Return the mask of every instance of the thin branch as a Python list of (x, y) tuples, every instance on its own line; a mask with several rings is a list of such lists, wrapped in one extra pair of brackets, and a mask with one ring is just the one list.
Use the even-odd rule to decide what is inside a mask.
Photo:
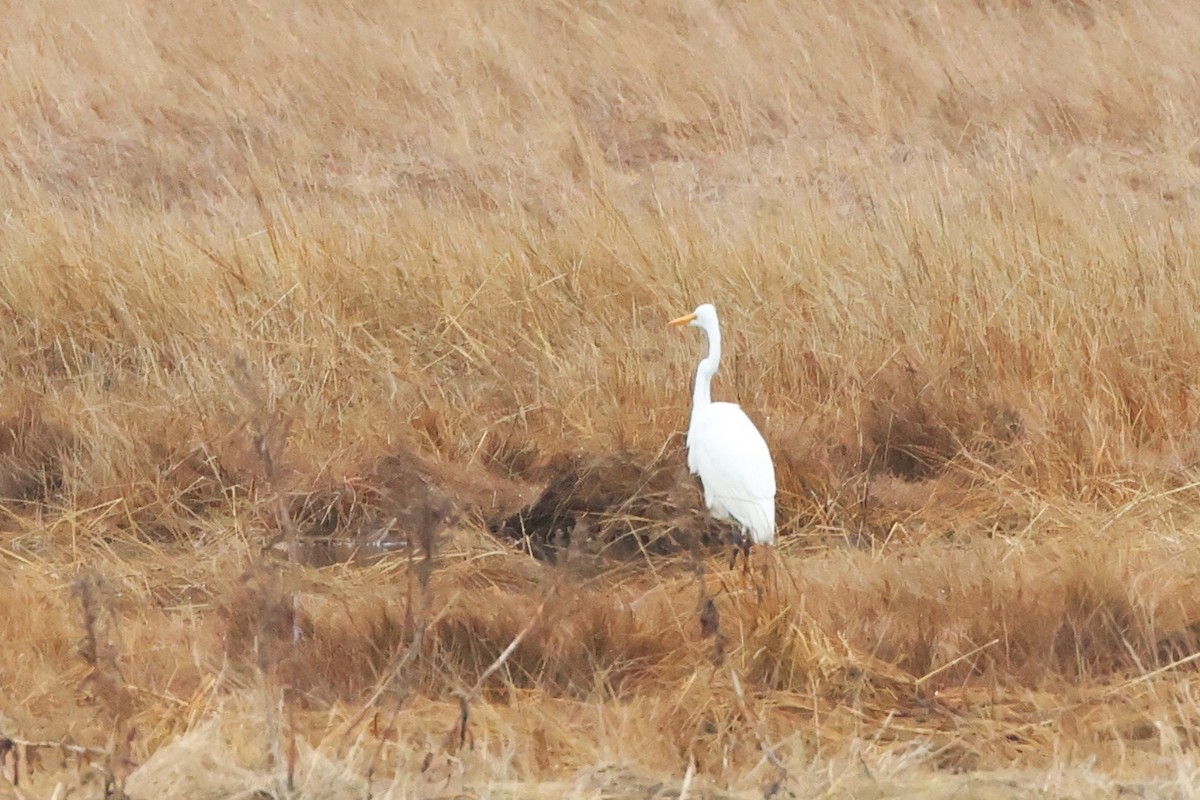
[(996, 638), (971, 650), (948, 662), (917, 679), (915, 682), (918, 685), (934, 676), (947, 670), (959, 663), (999, 643), (1000, 639)]
[(761, 720), (752, 712), (747, 703), (741, 683), (736, 671), (732, 666), (727, 666), (739, 707), (742, 712), (751, 725), (754, 735), (757, 740), (765, 758), (782, 772), (785, 779), (789, 774), (788, 770), (776, 754), (774, 748), (769, 742), (765, 733), (762, 728)]
[(103, 756), (108, 754), (106, 749), (78, 745), (60, 741), (47, 741), (27, 740), (0, 734), (0, 744), (6, 743), (11, 746), (33, 749), (57, 749), (79, 755), (92, 755)]
[(479, 677), (471, 690), (463, 698), (463, 703), (469, 703), (478, 697), (486, 680), (500, 668), (508, 659), (526, 636), (540, 619), (550, 597), (548, 596), (539, 605), (524, 628), (518, 632), (511, 642), (485, 670)]

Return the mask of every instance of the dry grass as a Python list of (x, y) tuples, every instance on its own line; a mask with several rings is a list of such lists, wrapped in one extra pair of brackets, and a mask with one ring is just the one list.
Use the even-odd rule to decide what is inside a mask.
[[(0, 605), (0, 796), (587, 797), (1192, 796), (1200, 767), (1200, 693), (1194, 680), (1200, 623), (1200, 328), (1196, 241), (1200, 235), (1200, 12), (1174, 2), (635, 3), (239, 4), (60, 2), (11, 7), (0, 35), (0, 192)], [(728, 349), (716, 392), (739, 399), (764, 430), (779, 467), (781, 542), (752, 579), (724, 569), (720, 531), (703, 516), (681, 452), (698, 340), (663, 329), (665, 320), (707, 299), (721, 307)]]

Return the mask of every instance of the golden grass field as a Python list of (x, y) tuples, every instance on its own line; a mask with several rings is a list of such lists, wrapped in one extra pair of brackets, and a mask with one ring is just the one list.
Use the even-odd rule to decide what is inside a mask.
[[(321, 798), (1196, 797), (1200, 789), (1200, 266), (1200, 7), (1168, 0), (903, 0), (891, 3), (567, 2), (321, 3), (47, 2), (9, 5), (0, 34), (0, 748), (0, 798)], [(728, 568), (723, 528), (708, 521), (683, 456), (692, 378), (704, 337), (664, 323), (708, 300), (722, 312), (727, 353), (713, 393), (740, 402), (770, 442), (779, 476), (779, 543), (746, 573)]]

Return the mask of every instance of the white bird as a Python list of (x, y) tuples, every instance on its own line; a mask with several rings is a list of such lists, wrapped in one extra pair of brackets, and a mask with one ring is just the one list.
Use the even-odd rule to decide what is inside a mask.
[(669, 322), (673, 326), (688, 325), (701, 328), (708, 337), (709, 349), (707, 357), (700, 361), (696, 373), (691, 418), (687, 434), (688, 466), (691, 472), (699, 476), (703, 486), (706, 506), (715, 518), (733, 523), (739, 528), (734, 540), (748, 560), (751, 544), (773, 544), (775, 540), (775, 471), (767, 444), (754, 424), (737, 404), (728, 402), (713, 402), (711, 398), (711, 381), (718, 370), (721, 354), (721, 337), (716, 308), (711, 304), (702, 304), (691, 313)]

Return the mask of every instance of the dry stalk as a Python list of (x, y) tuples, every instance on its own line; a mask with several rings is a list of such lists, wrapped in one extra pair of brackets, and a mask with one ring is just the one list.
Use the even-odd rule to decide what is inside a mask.
[(693, 755), (689, 758), (688, 765), (683, 779), (681, 783), (680, 791), (678, 800), (687, 800), (696, 772), (696, 761)]
[[(430, 585), (436, 564), (437, 536), (442, 520), (437, 511), (432, 490), (427, 487), (416, 537), (422, 549), (421, 560), (414, 562), (414, 549), (409, 549), (409, 582), (406, 614), (413, 633), (409, 645), (393, 659), (392, 663), (377, 683), (371, 695), (347, 725), (345, 736), (356, 728), (386, 690), (391, 688), (395, 696), (394, 703), (385, 726), (377, 732), (377, 743), (368, 763), (367, 775), (369, 787), (384, 744), (395, 729), (395, 722), (410, 693), (410, 687), (400, 681), (409, 666), (420, 654), (426, 633), (454, 607), (458, 597), (457, 591), (430, 620), (431, 596)], [(415, 618), (411, 615), (414, 604), (412, 580), (415, 576), (419, 598), (415, 602), (419, 609)]]
[(789, 772), (787, 767), (780, 759), (774, 748), (770, 743), (759, 716), (751, 710), (746, 700), (741, 681), (736, 669), (731, 664), (727, 664), (727, 668), (738, 706), (751, 728), (765, 759), (779, 770), (779, 778), (775, 783), (780, 786), (789, 780)]
[[(389, 688), (397, 688), (399, 679), (405, 670), (418, 656), (423, 643), (423, 637), (429, 628), (437, 624), (454, 604), (458, 596), (457, 592), (451, 599), (431, 620), (417, 627), (408, 646), (396, 656), (374, 688), (371, 694), (356, 713), (346, 724), (346, 736), (357, 727)], [(407, 693), (407, 686), (396, 692), (402, 699)]]
[[(525, 625), (513, 638), (505, 648), (478, 677), (471, 689), (459, 696), (459, 714), (454, 726), (446, 735), (443, 741), (442, 751), (452, 756), (465, 746), (470, 736), (470, 706), (478, 697), (486, 681), (505, 664), (531, 630), (540, 622), (547, 604), (554, 594), (557, 586), (551, 586)], [(432, 753), (426, 756), (426, 770), (431, 759)]]
[[(251, 625), (258, 625), (253, 634), (255, 659), (264, 693), (264, 710), (270, 751), (275, 762), (284, 766), (284, 791), (293, 792), (298, 744), (296, 740), (294, 685), (295, 670), (299, 668), (298, 646), (301, 639), (299, 596), (294, 587), (298, 558), (298, 533), (285, 502), (281, 466), (282, 451), (288, 438), (292, 420), (274, 408), (264, 382), (256, 377), (245, 358), (238, 358), (234, 365), (234, 384), (247, 408), (243, 425), (253, 431), (252, 440), (253, 455), (260, 464), (264, 483), (273, 499), (276, 524), (287, 555), (288, 572), (280, 577), (277, 567), (265, 559), (271, 544), (264, 546), (258, 559), (247, 574), (246, 599), (252, 610)], [(272, 217), (266, 212), (259, 187), (255, 183), (254, 190), (268, 225), (272, 246), (278, 259), (280, 244), (276, 237)], [(286, 729), (286, 742), (281, 737), (282, 729)]]
[(129, 749), (137, 731), (130, 722), (135, 709), (134, 697), (126, 683), (120, 666), (123, 650), (115, 608), (106, 582), (96, 570), (88, 570), (75, 581), (72, 589), (80, 601), (84, 639), (80, 646), (80, 653), (90, 669), (81, 685), (89, 690), (93, 699), (98, 701), (110, 717), (112, 727), (108, 747), (105, 752), (106, 797), (124, 798), (123, 786), (132, 766)]
[(714, 664), (724, 663), (726, 655), (727, 639), (722, 629), (720, 614), (714, 598), (708, 590), (703, 564), (697, 560), (696, 572), (699, 590), (699, 596), (697, 604), (700, 634), (701, 639), (713, 638), (712, 660)]
[(43, 749), (60, 751), (79, 756), (101, 756), (109, 754), (106, 749), (80, 745), (65, 741), (43, 740), (31, 740), (4, 735), (0, 735), (0, 759), (19, 748), (34, 751)]
[(995, 638), (966, 652), (918, 678), (914, 681), (914, 685), (918, 690), (924, 682), (987, 649), (999, 643), (1001, 639)]
[(395, 722), (409, 695), (408, 687), (399, 685), (399, 678), (420, 653), (425, 634), (429, 628), (437, 624), (453, 606), (458, 597), (457, 593), (431, 620), (418, 626), (408, 647), (394, 659), (393, 665), (386, 672), (384, 678), (378, 681), (372, 694), (356, 714), (347, 724), (342, 743), (344, 747), (345, 737), (359, 725), (387, 689), (392, 686), (395, 690), (394, 702), (386, 724), (376, 732), (377, 740), (376, 746), (368, 763), (367, 776), (368, 786), (370, 786), (383, 746), (395, 729)]
[(20, 752), (17, 748), (18, 744), (6, 736), (0, 736), (0, 775), (4, 775), (2, 771), (7, 769), (10, 752), (13, 756), (12, 777), (2, 776), (14, 786), (18, 784), (19, 780)]

